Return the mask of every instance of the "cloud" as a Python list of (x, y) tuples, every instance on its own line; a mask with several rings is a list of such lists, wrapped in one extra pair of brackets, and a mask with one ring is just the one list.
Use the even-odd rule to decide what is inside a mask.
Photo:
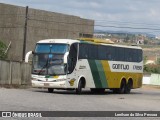
[[(121, 26), (120, 22), (140, 23), (144, 23), (142, 27), (146, 26), (147, 28), (147, 24), (159, 24), (160, 18), (160, 9), (159, 4), (160, 6), (160, 1), (158, 0), (0, 0), (0, 2), (5, 3), (23, 6), (28, 6), (31, 8), (46, 10), (54, 12), (58, 12), (83, 17), (89, 19), (100, 20), (104, 20), (105, 22), (98, 23), (96, 24), (110, 25), (112, 24), (108, 21), (118, 21), (113, 24), (116, 25)], [(134, 24), (134, 26), (132, 23), (132, 26), (138, 27)], [(140, 27), (141, 27), (139, 23), (138, 25)]]

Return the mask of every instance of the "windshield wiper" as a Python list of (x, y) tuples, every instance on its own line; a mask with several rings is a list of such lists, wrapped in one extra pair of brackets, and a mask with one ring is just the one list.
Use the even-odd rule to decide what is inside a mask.
[(48, 66), (48, 64), (49, 58), (47, 58), (46, 64), (42, 67), (38, 74), (39, 76), (41, 74), (42, 70)]

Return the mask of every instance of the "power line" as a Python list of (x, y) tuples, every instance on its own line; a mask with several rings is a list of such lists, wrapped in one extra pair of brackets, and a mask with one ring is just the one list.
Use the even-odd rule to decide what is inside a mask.
[(96, 26), (97, 24), (100, 25), (109, 26), (107, 25), (112, 26), (110, 25), (117, 26), (123, 26), (123, 27), (127, 26), (128, 28), (128, 26), (135, 27), (145, 27), (154, 28), (158, 26), (160, 26), (160, 25), (156, 24), (158, 25), (154, 24), (156, 25), (146, 24), (138, 24), (124, 23), (114, 23), (110, 22), (112, 23), (108, 22), (109, 23), (106, 22), (104, 23), (95, 23)]
[(101, 23), (99, 22), (104, 23), (104, 22), (106, 23), (110, 22), (108, 23), (115, 23), (120, 24), (118, 23), (122, 24), (120, 23), (125, 24), (132, 24), (145, 25), (160, 25), (160, 24), (156, 24), (146, 23), (141, 23), (137, 22), (139, 23), (134, 22), (120, 21), (115, 21), (101, 20), (95, 20), (95, 22)]
[[(126, 27), (120, 26), (106, 25), (94, 25), (94, 26), (103, 27), (107, 27), (120, 28), (133, 29), (140, 29), (153, 30), (157, 30), (155, 31), (160, 30), (160, 28), (156, 28), (142, 27), (138, 27), (124, 26)], [(82, 25), (93, 26), (91, 25), (87, 24), (83, 24), (73, 23), (67, 22), (53, 21), (44, 20), (36, 19), (30, 19), (29, 17), (29, 20), (33, 20), (47, 22), (51, 22), (60, 23), (71, 24), (78, 25)]]
[[(150, 26), (155, 25), (153, 26), (158, 25), (160, 25), (160, 24), (157, 24), (143, 23), (130, 22), (124, 21), (111, 21), (100, 19), (102, 20), (96, 20), (96, 19), (93, 21), (100, 23), (105, 23), (103, 22), (108, 23), (112, 23), (120, 25), (118, 24), (125, 24), (123, 25), (127, 24), (126, 25), (131, 24), (144, 25), (149, 25)], [(33, 20), (40, 21), (49, 22), (64, 23), (69, 24), (84, 25), (90, 25), (88, 24), (79, 24), (68, 22), (69, 23), (65, 22), (55, 21), (50, 20), (46, 20), (38, 19), (28, 18), (28, 20)], [(7, 14), (3, 13), (5, 14), (1, 13), (0, 15), (6, 15), (13, 16), (17, 17), (17, 16), (21, 17), (25, 17), (25, 14)], [(46, 17), (55, 18), (55, 15), (54, 17), (50, 15), (49, 16), (47, 15), (37, 15), (40, 16)], [(34, 16), (35, 18), (35, 15), (31, 14), (27, 15), (30, 17), (30, 16)], [(58, 16), (57, 14), (56, 16)], [(91, 24), (90, 26), (92, 26)]]
[(100, 25), (96, 25), (94, 26), (102, 27), (106, 27), (119, 28), (124, 28), (128, 29), (126, 28), (131, 29), (141, 29), (152, 30), (156, 30), (157, 31), (158, 30), (159, 32), (160, 28), (151, 28), (143, 27), (145, 28), (141, 27), (142, 28), (138, 27), (129, 27), (131, 26), (126, 27), (128, 26), (124, 27), (115, 26), (111, 26), (107, 25), (109, 26)]
[[(156, 28), (144, 27), (136, 27), (126, 26), (122, 26), (108, 25), (102, 25), (96, 24), (98, 25), (93, 25), (96, 27), (109, 27), (116, 28), (131, 29), (139, 29), (152, 30), (159, 31), (160, 29), (160, 28)], [(55, 21), (50, 20), (46, 20), (38, 19), (28, 18), (28, 20), (38, 21), (45, 22), (60, 23), (69, 24), (78, 25), (82, 25), (93, 26), (92, 24), (87, 24), (85, 23), (81, 24), (83, 23), (78, 23), (72, 22), (74, 23), (69, 22)], [(22, 24), (16, 24), (14, 23), (14, 25), (17, 25), (17, 26), (6, 26), (0, 26), (0, 28), (18, 28), (16, 27), (18, 26), (20, 28), (20, 27), (24, 27), (24, 25)], [(43, 29), (48, 29), (46, 28), (39, 27), (33, 26), (27, 26), (29, 27), (33, 27)], [(9, 24), (13, 24), (13, 23), (7, 23)], [(55, 30), (54, 28), (53, 30)]]

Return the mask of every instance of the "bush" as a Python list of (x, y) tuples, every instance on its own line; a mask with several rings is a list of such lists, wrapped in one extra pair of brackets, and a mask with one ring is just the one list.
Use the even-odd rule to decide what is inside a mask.
[(160, 74), (160, 65), (144, 65), (144, 72), (151, 73), (156, 73)]
[(5, 49), (6, 51), (7, 47), (4, 43), (0, 41), (0, 59), (6, 59), (7, 57), (6, 53), (5, 55)]

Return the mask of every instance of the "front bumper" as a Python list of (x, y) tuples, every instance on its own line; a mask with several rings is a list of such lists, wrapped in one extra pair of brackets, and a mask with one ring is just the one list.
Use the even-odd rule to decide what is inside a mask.
[(32, 80), (32, 87), (36, 87), (49, 88), (56, 88), (63, 89), (67, 88), (67, 81), (51, 82), (48, 82), (44, 81), (46, 82), (40, 81)]

